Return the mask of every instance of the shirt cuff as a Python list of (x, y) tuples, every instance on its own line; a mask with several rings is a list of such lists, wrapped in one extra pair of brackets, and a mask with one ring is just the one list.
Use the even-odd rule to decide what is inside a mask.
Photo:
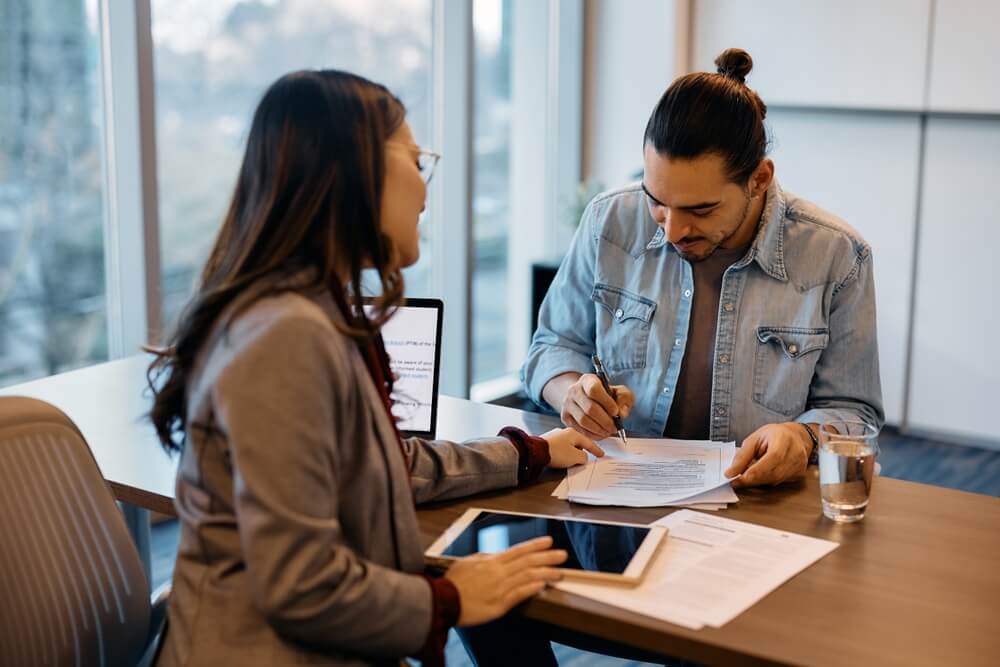
[(569, 372), (576, 372), (582, 374), (593, 373), (594, 369), (592, 363), (590, 353), (586, 354), (557, 345), (545, 345), (539, 353), (541, 357), (536, 359), (529, 351), (529, 359), (521, 369), (521, 379), (527, 394), (535, 403), (554, 414), (559, 414), (556, 410), (546, 402), (542, 394), (545, 386), (556, 376)]
[(444, 667), (445, 663), (444, 652), (449, 630), (457, 624), (461, 608), (460, 599), (457, 589), (451, 581), (444, 577), (436, 577), (424, 576), (431, 588), (433, 602), (431, 623), (428, 635), (423, 646), (413, 657), (421, 661), (422, 667)]
[(537, 479), (550, 461), (549, 449), (547, 441), (540, 437), (530, 435), (515, 427), (506, 427), (500, 431), (498, 435), (508, 439), (518, 451), (518, 485), (522, 485)]

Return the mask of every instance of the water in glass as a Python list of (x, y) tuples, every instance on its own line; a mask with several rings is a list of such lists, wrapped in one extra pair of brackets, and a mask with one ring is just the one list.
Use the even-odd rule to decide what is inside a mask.
[(819, 464), (821, 497), (824, 514), (832, 520), (840, 522), (853, 522), (863, 518), (868, 504), (874, 475), (877, 452), (876, 431), (868, 425), (847, 425), (825, 424), (821, 430)]

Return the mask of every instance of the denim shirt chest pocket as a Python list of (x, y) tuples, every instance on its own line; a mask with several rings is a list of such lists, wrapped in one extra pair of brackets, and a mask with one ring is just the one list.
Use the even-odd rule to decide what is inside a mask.
[(641, 369), (645, 367), (651, 322), (656, 309), (656, 302), (623, 289), (599, 283), (594, 288), (591, 298), (595, 302), (597, 341), (597, 352), (608, 371)]
[(816, 364), (829, 341), (829, 329), (823, 328), (774, 327), (761, 326), (757, 330), (757, 340), (754, 367), (753, 401), (773, 412), (789, 416), (797, 415), (803, 411)]

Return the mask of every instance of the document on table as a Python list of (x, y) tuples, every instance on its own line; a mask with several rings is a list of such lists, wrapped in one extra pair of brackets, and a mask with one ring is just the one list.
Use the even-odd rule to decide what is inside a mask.
[(836, 548), (837, 543), (773, 529), (758, 525), (682, 509), (653, 523), (667, 527), (669, 532), (640, 584), (633, 588), (624, 588), (611, 585), (564, 580), (553, 585), (557, 588), (681, 626), (698, 629), (704, 625), (721, 627), (794, 576)]
[(650, 507), (682, 504), (703, 506), (707, 509), (716, 509), (738, 499), (723, 474), (735, 455), (735, 443), (632, 438), (626, 450), (618, 438), (609, 438), (599, 442), (606, 453), (601, 459), (591, 458), (586, 464), (569, 469), (565, 482), (557, 487), (553, 495), (579, 503), (639, 507)]
[[(684, 500), (668, 503), (662, 506), (677, 507), (685, 507), (693, 509), (713, 511), (727, 508), (729, 503), (738, 502), (738, 497), (732, 489), (727, 485), (691, 497)], [(570, 471), (567, 477), (559, 483), (551, 495), (561, 500), (569, 500), (569, 475), (574, 474)]]

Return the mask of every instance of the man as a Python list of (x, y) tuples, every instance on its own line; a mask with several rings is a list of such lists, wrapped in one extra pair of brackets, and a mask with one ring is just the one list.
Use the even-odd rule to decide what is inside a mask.
[[(620, 416), (633, 434), (692, 439), (735, 440), (742, 445), (726, 476), (743, 475), (736, 485), (774, 484), (801, 476), (816, 449), (818, 424), (836, 419), (861, 420), (880, 428), (884, 420), (878, 366), (872, 260), (869, 245), (846, 223), (808, 202), (783, 191), (774, 177), (774, 163), (766, 157), (765, 104), (744, 82), (753, 64), (747, 52), (730, 48), (717, 59), (718, 74), (694, 73), (675, 80), (656, 106), (645, 130), (643, 182), (598, 196), (586, 209), (578, 232), (542, 306), (538, 326), (521, 376), (532, 399), (560, 414), (564, 423), (595, 439), (615, 434), (614, 417)], [(591, 355), (597, 352), (615, 385), (607, 393), (593, 372)]]

